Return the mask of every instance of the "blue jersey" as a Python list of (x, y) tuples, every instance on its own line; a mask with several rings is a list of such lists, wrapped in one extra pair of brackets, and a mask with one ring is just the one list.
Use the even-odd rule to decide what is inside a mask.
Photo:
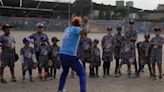
[(64, 32), (63, 39), (62, 37), (62, 42), (60, 47), (61, 47), (59, 52), (60, 54), (64, 54), (72, 56), (77, 56), (77, 49), (79, 44), (80, 34), (81, 28), (80, 27), (70, 26), (72, 27), (67, 27)]

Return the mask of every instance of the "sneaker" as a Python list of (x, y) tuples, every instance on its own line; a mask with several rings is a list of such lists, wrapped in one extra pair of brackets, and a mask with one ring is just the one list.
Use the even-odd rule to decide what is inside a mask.
[(95, 75), (96, 79), (97, 78), (101, 77), (99, 75)]
[(66, 92), (64, 91), (56, 91), (59, 92)]
[(16, 78), (14, 76), (12, 79), (11, 77), (11, 82), (17, 82)]
[(44, 81), (48, 81), (48, 78), (46, 77), (44, 77)]
[(111, 77), (111, 75), (109, 74), (107, 74), (107, 77)]
[(30, 78), (30, 82), (35, 82), (31, 76)]
[(162, 76), (159, 76), (159, 79), (162, 79)]
[(64, 92), (62, 91), (56, 91), (59, 92)]
[(57, 79), (58, 78), (54, 76), (53, 79)]
[(115, 77), (118, 77), (121, 76), (117, 73), (116, 72)]
[(24, 76), (22, 79), (23, 81), (26, 80)]
[(162, 76), (163, 75), (159, 76), (159, 81), (162, 81)]
[(153, 74), (150, 74), (150, 78), (154, 77), (153, 76)]
[(104, 75), (103, 74), (103, 78), (106, 78), (108, 76)]
[(4, 84), (8, 83), (7, 82), (5, 79), (1, 79), (1, 83)]
[(153, 77), (152, 79), (153, 81), (156, 80), (156, 77)]
[(153, 75), (152, 80), (156, 80), (156, 75)]
[(26, 82), (24, 81), (26, 80), (24, 76), (22, 79), (22, 82)]
[(43, 80), (43, 78), (40, 74), (39, 79), (42, 80)]
[(145, 72), (143, 68), (141, 71), (143, 74)]
[(133, 78), (131, 74), (128, 74), (128, 78)]
[(89, 75), (90, 78), (94, 78), (96, 76), (93, 75)]
[(36, 82), (32, 79), (30, 79), (30, 82)]
[(120, 70), (119, 72), (119, 76), (122, 76), (122, 74)]
[(137, 72), (136, 74), (136, 78), (139, 78), (140, 76), (141, 75)]
[(66, 90), (64, 88), (63, 91), (58, 90), (60, 91), (56, 91), (58, 92), (66, 92)]

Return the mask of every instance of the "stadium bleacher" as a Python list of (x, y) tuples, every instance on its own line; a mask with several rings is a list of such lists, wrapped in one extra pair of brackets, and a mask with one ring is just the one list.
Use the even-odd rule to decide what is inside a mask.
[(23, 0), (22, 5), (22, 7), (31, 8), (36, 8), (39, 3), (39, 1), (29, 0)]
[(8, 6), (19, 7), (20, 0), (2, 0), (4, 6)]
[[(53, 14), (53, 8), (55, 8), (53, 7), (58, 8), (58, 5), (62, 5), (57, 3), (59, 2), (47, 2), (43, 1), (27, 0), (0, 0), (0, 16), (7, 16), (22, 17), (39, 17), (48, 18), (52, 18)], [(67, 8), (65, 7), (63, 7), (63, 10)]]
[[(6, 6), (19, 7), (31, 8), (35, 8), (46, 9), (52, 9), (54, 5), (55, 2), (50, 2), (40, 1), (30, 0), (0, 0), (1, 1), (2, 1), (2, 3), (0, 3), (1, 7), (3, 2), (3, 5)], [(36, 6), (40, 5), (39, 6), (39, 7)], [(22, 3), (20, 2), (22, 1)]]

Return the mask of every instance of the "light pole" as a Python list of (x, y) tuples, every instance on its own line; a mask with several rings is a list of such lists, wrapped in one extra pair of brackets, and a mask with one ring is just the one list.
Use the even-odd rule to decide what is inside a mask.
[(69, 21), (71, 17), (71, 13), (70, 15), (71, 11), (71, 1), (69, 0), (68, 5), (68, 18), (69, 24), (68, 24), (70, 27), (70, 21)]
[(93, 6), (92, 0), (91, 1), (91, 10), (90, 19), (92, 19), (92, 18)]

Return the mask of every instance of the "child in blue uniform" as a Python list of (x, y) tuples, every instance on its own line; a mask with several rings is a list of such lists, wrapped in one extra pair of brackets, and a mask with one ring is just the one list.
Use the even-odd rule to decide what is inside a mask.
[[(48, 38), (47, 34), (44, 33), (44, 25), (41, 23), (37, 23), (36, 26), (36, 32), (29, 36), (29, 38), (33, 39), (34, 41), (34, 47), (36, 55), (37, 61), (39, 58), (39, 54), (38, 56), (37, 48), (40, 46), (41, 42), (41, 38), (44, 37)], [(50, 47), (50, 44), (48, 40), (47, 38), (46, 42)]]
[(86, 63), (90, 63), (91, 61), (91, 56), (92, 58), (91, 54), (92, 42), (91, 38), (87, 37), (87, 33), (86, 33), (82, 35), (81, 34), (79, 45), (79, 49), (78, 56), (79, 56), (81, 61), (82, 61), (84, 68), (86, 68)]
[(149, 34), (145, 34), (144, 38), (145, 36), (145, 41), (141, 42), (138, 43), (139, 58), (140, 60), (139, 59), (140, 63), (139, 61), (140, 64), (139, 69), (136, 74), (137, 77), (141, 76), (140, 75), (141, 70), (143, 69), (145, 64), (147, 64), (149, 69), (150, 74), (150, 78), (152, 76), (152, 72), (151, 65), (150, 57), (151, 45), (149, 39), (150, 39), (150, 35)]
[[(121, 31), (122, 33), (122, 27), (117, 27), (117, 34), (114, 35), (116, 40), (114, 51), (114, 57), (116, 62), (115, 71), (115, 75), (116, 73), (117, 72), (120, 61), (121, 55), (121, 44), (123, 40), (123, 37)], [(121, 73), (120, 71), (119, 73)]]
[(1, 54), (1, 58), (0, 65), (1, 63), (0, 68), (0, 79), (1, 83), (7, 83), (7, 82), (4, 78), (3, 76), (4, 72), (4, 68), (7, 66), (9, 66), (11, 74), (12, 75), (11, 82), (16, 82), (15, 73), (14, 75), (15, 60), (16, 62), (15, 58), (15, 54), (16, 56), (15, 51), (15, 44), (16, 42), (14, 38), (11, 34), (10, 32), (12, 27), (13, 26), (11, 26), (8, 24), (2, 26), (2, 31), (5, 33), (1, 35), (0, 38), (0, 44), (1, 42), (0, 46), (2, 50)]
[[(44, 33), (44, 25), (42, 23), (38, 23), (36, 24), (36, 32), (29, 36), (29, 38), (33, 39), (34, 42), (34, 50), (35, 50), (35, 55), (36, 55), (36, 58), (38, 62), (39, 62), (39, 52), (37, 52), (37, 49), (40, 45), (41, 44), (41, 38), (44, 37), (48, 38), (47, 34)], [(48, 44), (48, 46), (50, 46), (49, 40), (47, 38), (46, 43)], [(39, 65), (38, 65), (38, 71), (41, 71), (39, 70)], [(39, 77), (41, 77), (40, 75)], [(39, 63), (38, 63), (39, 64)]]
[(43, 77), (42, 72), (43, 67), (45, 71), (44, 76), (45, 80), (48, 76), (48, 69), (49, 71), (48, 66), (48, 62), (51, 49), (50, 49), (49, 45), (46, 44), (46, 42), (48, 38), (46, 37), (42, 37), (41, 40), (41, 44), (38, 48), (37, 50), (39, 55), (39, 63), (38, 61), (39, 65), (39, 71), (40, 79), (42, 80)]
[(118, 69), (116, 73), (116, 77), (117, 77), (119, 76), (119, 72), (123, 64), (127, 64), (128, 68), (128, 77), (131, 77), (131, 64), (134, 64), (134, 58), (135, 60), (134, 54), (135, 46), (134, 45), (130, 40), (130, 38), (131, 36), (127, 34), (126, 36), (126, 40), (122, 42), (121, 47), (121, 63), (119, 65)]
[(59, 69), (60, 69), (61, 64), (59, 58), (59, 50), (60, 48), (57, 44), (58, 40), (59, 41), (57, 37), (52, 37), (51, 42), (52, 40), (53, 45), (51, 47), (51, 56), (50, 54), (52, 62), (51, 70), (50, 74), (52, 78), (53, 77), (55, 80), (56, 78), (56, 70)]
[(115, 44), (115, 38), (112, 34), (112, 28), (108, 27), (110, 28), (107, 28), (108, 34), (103, 37), (101, 43), (102, 48), (103, 50), (103, 54), (102, 58), (104, 62), (103, 66), (104, 76), (102, 77), (110, 76), (110, 64), (113, 60), (113, 52)]
[(93, 58), (91, 63), (90, 66), (90, 70), (91, 74), (90, 72), (91, 75), (89, 76), (94, 77), (99, 77), (99, 68), (101, 64), (100, 50), (97, 46), (99, 42), (99, 40), (98, 39), (94, 39), (93, 44), (92, 50), (92, 54)]
[[(136, 43), (137, 39), (138, 39), (138, 34), (136, 29), (135, 31), (135, 22), (134, 21), (130, 21), (129, 24), (129, 28), (127, 32), (124, 34), (129, 35), (130, 35), (130, 40), (134, 45), (135, 47)], [(135, 72), (137, 72), (138, 67), (136, 59), (136, 50), (134, 53), (134, 58), (135, 56), (134, 62)]]
[(161, 31), (161, 29), (160, 28), (156, 28), (154, 29), (155, 33), (155, 37), (152, 38), (150, 42), (151, 42), (151, 58), (153, 73), (153, 80), (156, 80), (156, 76), (155, 67), (157, 63), (158, 66), (159, 74), (159, 78), (161, 81), (162, 77), (162, 46), (164, 42), (164, 39), (161, 35), (160, 37)]
[(22, 48), (21, 47), (20, 56), (20, 60), (22, 64), (22, 68), (23, 74), (22, 72), (23, 76), (22, 80), (24, 81), (25, 79), (25, 75), (27, 70), (29, 72), (30, 80), (30, 82), (33, 82), (32, 76), (32, 72), (33, 64), (37, 62), (35, 57), (35, 53), (34, 48), (33, 49), (30, 45), (31, 41), (31, 39), (26, 37), (26, 38), (23, 39), (23, 42), (25, 46)]

